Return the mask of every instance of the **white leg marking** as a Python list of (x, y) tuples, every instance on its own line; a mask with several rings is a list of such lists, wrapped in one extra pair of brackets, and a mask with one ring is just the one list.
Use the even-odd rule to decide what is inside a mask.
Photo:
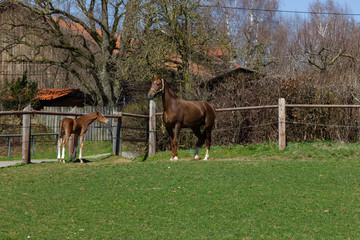
[(62, 151), (62, 155), (61, 160), (62, 158), (63, 162), (65, 162), (64, 157), (65, 159), (65, 148), (63, 145)]
[(205, 161), (207, 161), (209, 157), (209, 150), (207, 148), (206, 153), (204, 160)]
[(175, 157), (171, 157), (170, 160), (171, 161), (178, 161), (178, 157), (176, 155)]
[(59, 143), (58, 146), (57, 158), (60, 162), (61, 152), (61, 143)]
[(58, 159), (60, 162), (61, 152), (61, 147), (62, 139), (61, 137), (58, 141)]
[(195, 154), (194, 159), (197, 160), (199, 159), (199, 155), (198, 155), (200, 148), (201, 147), (198, 147), (195, 149), (194, 156)]
[(80, 140), (79, 138), (80, 142), (79, 149), (79, 158), (81, 163), (84, 163), (82, 159), (82, 150), (83, 146), (84, 136), (80, 136)]
[(79, 158), (82, 163), (82, 148), (80, 146), (79, 153)]

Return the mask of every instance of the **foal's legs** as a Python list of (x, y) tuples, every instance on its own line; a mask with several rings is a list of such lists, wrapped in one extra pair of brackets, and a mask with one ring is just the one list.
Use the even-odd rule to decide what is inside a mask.
[(77, 146), (78, 148), (79, 140), (79, 134), (73, 134), (73, 151), (71, 157), (72, 162), (75, 162), (76, 158)]
[[(63, 141), (62, 154), (60, 160), (61, 161), (65, 163), (65, 149), (67, 145), (67, 143), (69, 139), (71, 134), (68, 134), (66, 131), (65, 137)], [(59, 149), (59, 154), (60, 152), (60, 147)], [(60, 139), (59, 140), (60, 142)]]
[(80, 140), (79, 151), (79, 158), (81, 163), (83, 163), (82, 156), (82, 151), (84, 139), (84, 135), (83, 132), (80, 136)]
[(61, 146), (63, 139), (63, 133), (60, 133), (58, 141), (57, 156), (58, 161), (61, 161)]

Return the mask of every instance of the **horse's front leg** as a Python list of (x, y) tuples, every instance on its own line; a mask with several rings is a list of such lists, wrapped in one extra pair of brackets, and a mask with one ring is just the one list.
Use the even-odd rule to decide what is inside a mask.
[(170, 127), (166, 127), (167, 132), (168, 132), (170, 143), (171, 148), (172, 152), (172, 158), (171, 156), (170, 161), (173, 161), (174, 159), (174, 143), (173, 139), (174, 141), (174, 136), (173, 129)]
[(177, 161), (178, 159), (177, 154), (178, 156), (178, 138), (180, 130), (180, 124), (176, 124), (175, 127), (174, 131), (173, 146), (173, 152), (172, 159), (173, 161)]

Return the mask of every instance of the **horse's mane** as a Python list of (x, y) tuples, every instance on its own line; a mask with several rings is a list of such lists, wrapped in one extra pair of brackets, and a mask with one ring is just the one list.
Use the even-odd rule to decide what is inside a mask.
[(177, 98), (178, 98), (178, 97), (171, 87), (170, 86), (170, 85), (165, 79), (164, 82), (166, 86), (164, 87), (167, 87), (169, 91), (169, 93), (172, 97)]

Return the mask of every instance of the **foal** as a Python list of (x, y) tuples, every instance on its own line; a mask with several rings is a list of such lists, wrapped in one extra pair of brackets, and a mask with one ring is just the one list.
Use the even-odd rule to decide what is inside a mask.
[[(58, 160), (64, 162), (65, 162), (64, 156), (65, 154), (65, 148), (70, 137), (72, 133), (76, 136), (74, 136), (75, 141), (77, 140), (80, 134), (80, 141), (79, 158), (81, 163), (83, 163), (82, 156), (82, 152), (84, 137), (84, 135), (88, 129), (89, 125), (94, 122), (100, 122), (105, 124), (108, 123), (108, 119), (107, 119), (98, 111), (87, 115), (84, 115), (76, 119), (70, 118), (65, 118), (60, 121), (59, 133), (58, 150)], [(60, 159), (60, 154), (61, 144), (63, 143), (62, 154)], [(63, 138), (65, 132), (65, 138)]]
[[(208, 103), (203, 101), (187, 101), (177, 96), (173, 91), (165, 80), (159, 76), (154, 76), (154, 80), (148, 94), (148, 98), (152, 99), (156, 94), (161, 93), (162, 97), (164, 111), (163, 114), (163, 120), (170, 138), (172, 153), (170, 161), (174, 161), (178, 160), (178, 153), (177, 149), (179, 132), (181, 128), (191, 128), (198, 139), (194, 156), (195, 159), (199, 159), (198, 153), (200, 148), (206, 140), (207, 148), (206, 154), (204, 160), (208, 160), (211, 141), (211, 132), (215, 122), (215, 108)], [(200, 128), (203, 124), (205, 128), (202, 134)]]

